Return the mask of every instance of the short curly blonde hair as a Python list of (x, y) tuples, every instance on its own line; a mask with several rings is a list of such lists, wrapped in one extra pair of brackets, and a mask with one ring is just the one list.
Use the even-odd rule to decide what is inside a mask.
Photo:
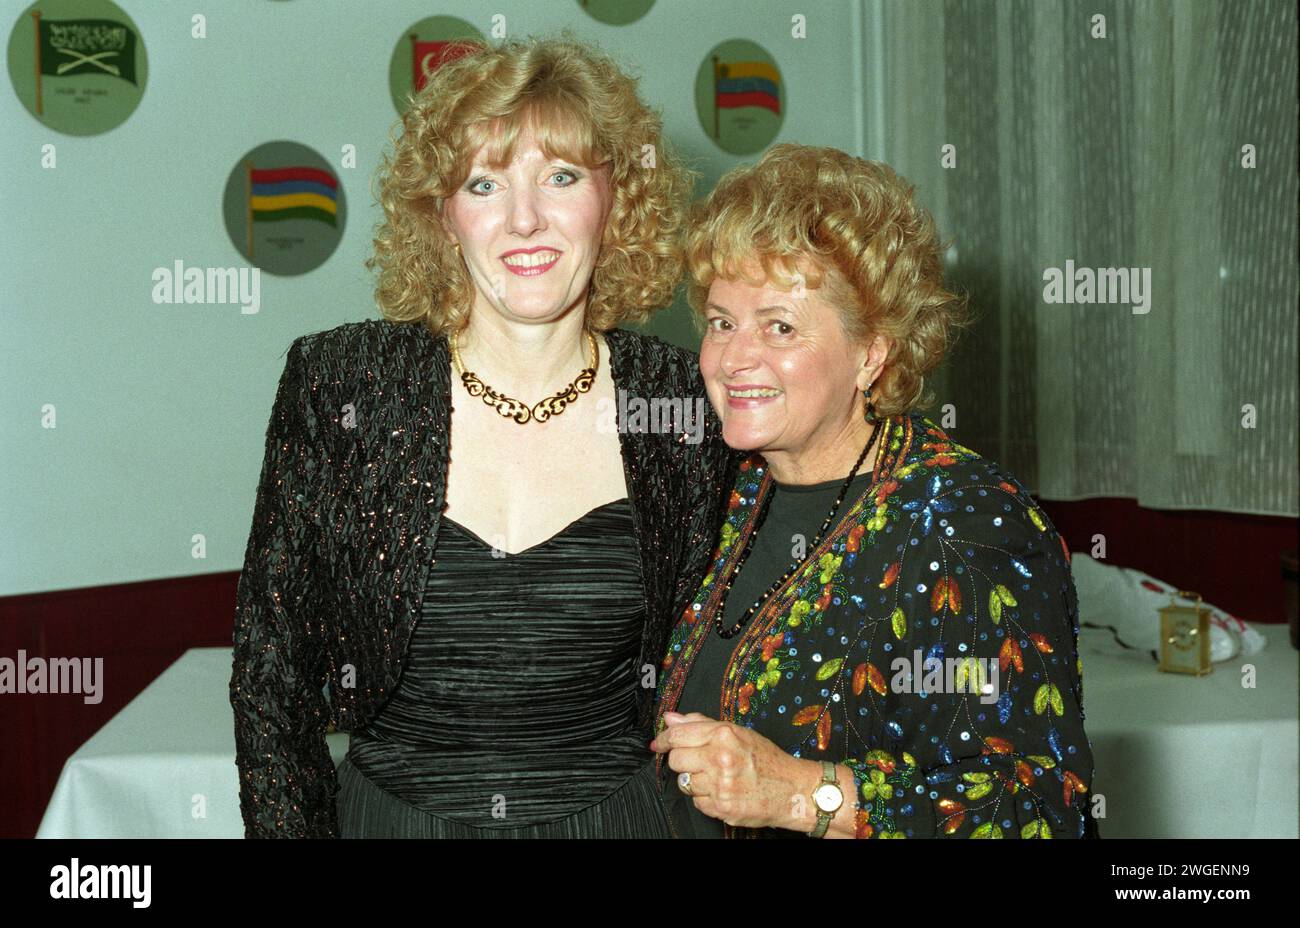
[(635, 82), (607, 56), (572, 38), (566, 30), (560, 37), (511, 41), (492, 46), (475, 41), (466, 55), (443, 64), (410, 100), (377, 176), (385, 219), (377, 226), (373, 254), (365, 263), (368, 269), (380, 268), (374, 297), (384, 317), (395, 322), (423, 321), (436, 333), (459, 331), (467, 322), (474, 299), (474, 283), (440, 220), (444, 202), (465, 182), (480, 145), (489, 164), (497, 169), (511, 162), (519, 135), (531, 130), (544, 154), (590, 168), (609, 165), (612, 201), (588, 296), (585, 325), (602, 332), (623, 323), (642, 324), (671, 301), (682, 274), (681, 232), (696, 173), (685, 166), (663, 138), (661, 117), (640, 101)]
[[(715, 277), (786, 288), (802, 281), (809, 289), (826, 286), (823, 296), (838, 310), (848, 338), (862, 342), (880, 334), (892, 340), (892, 346), (871, 394), (878, 415), (906, 412), (933, 401), (924, 389), (925, 374), (938, 365), (954, 341), (958, 328), (970, 322), (967, 300), (944, 288), (940, 244), (933, 217), (913, 199), (914, 187), (884, 163), (863, 160), (836, 149), (783, 143), (771, 147), (755, 166), (739, 166), (723, 176), (707, 198), (691, 207), (686, 238), (687, 298), (700, 323), (709, 288)], [(744, 269), (761, 266), (767, 280), (752, 280)]]

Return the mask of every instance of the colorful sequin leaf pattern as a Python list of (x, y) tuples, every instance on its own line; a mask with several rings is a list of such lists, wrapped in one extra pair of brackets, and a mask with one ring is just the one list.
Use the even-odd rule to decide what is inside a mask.
[[(857, 793), (857, 837), (1082, 837), (1093, 770), (1092, 750), (1083, 729), (1081, 666), (1077, 653), (1078, 612), (1067, 547), (1027, 491), (996, 465), (953, 441), (929, 419), (914, 414), (891, 417), (874, 483), (744, 631), (725, 671), (721, 700), (723, 719), (752, 728), (796, 756), (845, 764), (853, 771)], [(743, 464), (712, 572), (674, 630), (660, 685), (660, 716), (675, 704), (703, 634), (708, 634), (717, 590), (772, 484), (757, 454)], [(762, 834), (728, 826), (729, 837)]]

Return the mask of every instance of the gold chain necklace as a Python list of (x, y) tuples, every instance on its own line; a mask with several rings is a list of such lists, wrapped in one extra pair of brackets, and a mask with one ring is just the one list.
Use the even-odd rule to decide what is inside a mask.
[(591, 365), (583, 369), (575, 380), (563, 389), (531, 406), (522, 401), (497, 392), (482, 382), (475, 373), (465, 370), (460, 358), (455, 333), (449, 335), (450, 350), (455, 368), (470, 395), (482, 397), (484, 403), (494, 407), (501, 416), (522, 424), (532, 421), (543, 422), (561, 413), (578, 398), (578, 394), (590, 391), (598, 368), (599, 359), (597, 342), (593, 334), (588, 330), (587, 335), (592, 357)]

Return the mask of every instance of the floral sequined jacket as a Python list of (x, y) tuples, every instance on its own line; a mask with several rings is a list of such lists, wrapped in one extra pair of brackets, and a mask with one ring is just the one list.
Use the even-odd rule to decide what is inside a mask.
[[(754, 730), (795, 756), (844, 764), (855, 774), (856, 837), (1094, 837), (1085, 798), (1093, 778), (1093, 755), (1083, 727), (1082, 668), (1077, 652), (1078, 608), (1067, 547), (1029, 493), (999, 466), (958, 444), (927, 418), (903, 414), (889, 418), (873, 484), (737, 637), (721, 686), (722, 719)], [(672, 633), (661, 679), (658, 731), (663, 728), (662, 713), (674, 709), (700, 643), (710, 631), (721, 587), (743, 549), (773, 481), (760, 454), (742, 460), (711, 570)], [(726, 837), (776, 836), (776, 831), (725, 827)], [(659, 756), (661, 788), (670, 771)]]
[[(445, 501), (450, 407), (450, 366), (447, 340), (421, 325), (369, 320), (299, 337), (292, 343), (272, 409), (251, 529), (238, 587), (230, 697), (234, 711), (241, 808), (247, 836), (337, 837), (335, 798), (339, 781), (324, 737), (328, 722), (347, 732), (370, 722), (399, 682), (406, 647), (419, 611)], [(647, 619), (640, 667), (657, 668), (673, 617), (683, 609), (707, 568), (739, 457), (722, 443), (716, 417), (706, 399), (703, 438), (695, 442), (681, 419), (638, 431), (621, 406), (615, 415), (643, 570)], [(691, 400), (705, 395), (694, 354), (650, 336), (614, 329), (605, 333), (614, 384), (631, 398)], [(651, 672), (639, 693), (639, 719), (648, 732), (653, 718), (654, 680)]]

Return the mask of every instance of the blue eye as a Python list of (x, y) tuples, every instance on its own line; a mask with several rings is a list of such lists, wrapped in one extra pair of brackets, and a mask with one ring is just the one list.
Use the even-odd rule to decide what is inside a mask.
[(496, 183), (486, 178), (479, 178), (468, 185), (466, 189), (470, 192), (480, 195), (485, 195), (485, 193), (476, 189), (480, 184), (491, 184)]
[(558, 185), (561, 186), (570, 186), (577, 182), (578, 176), (576, 172), (566, 169), (557, 171), (551, 175), (552, 179), (557, 176), (566, 175), (573, 179), (570, 182)]

